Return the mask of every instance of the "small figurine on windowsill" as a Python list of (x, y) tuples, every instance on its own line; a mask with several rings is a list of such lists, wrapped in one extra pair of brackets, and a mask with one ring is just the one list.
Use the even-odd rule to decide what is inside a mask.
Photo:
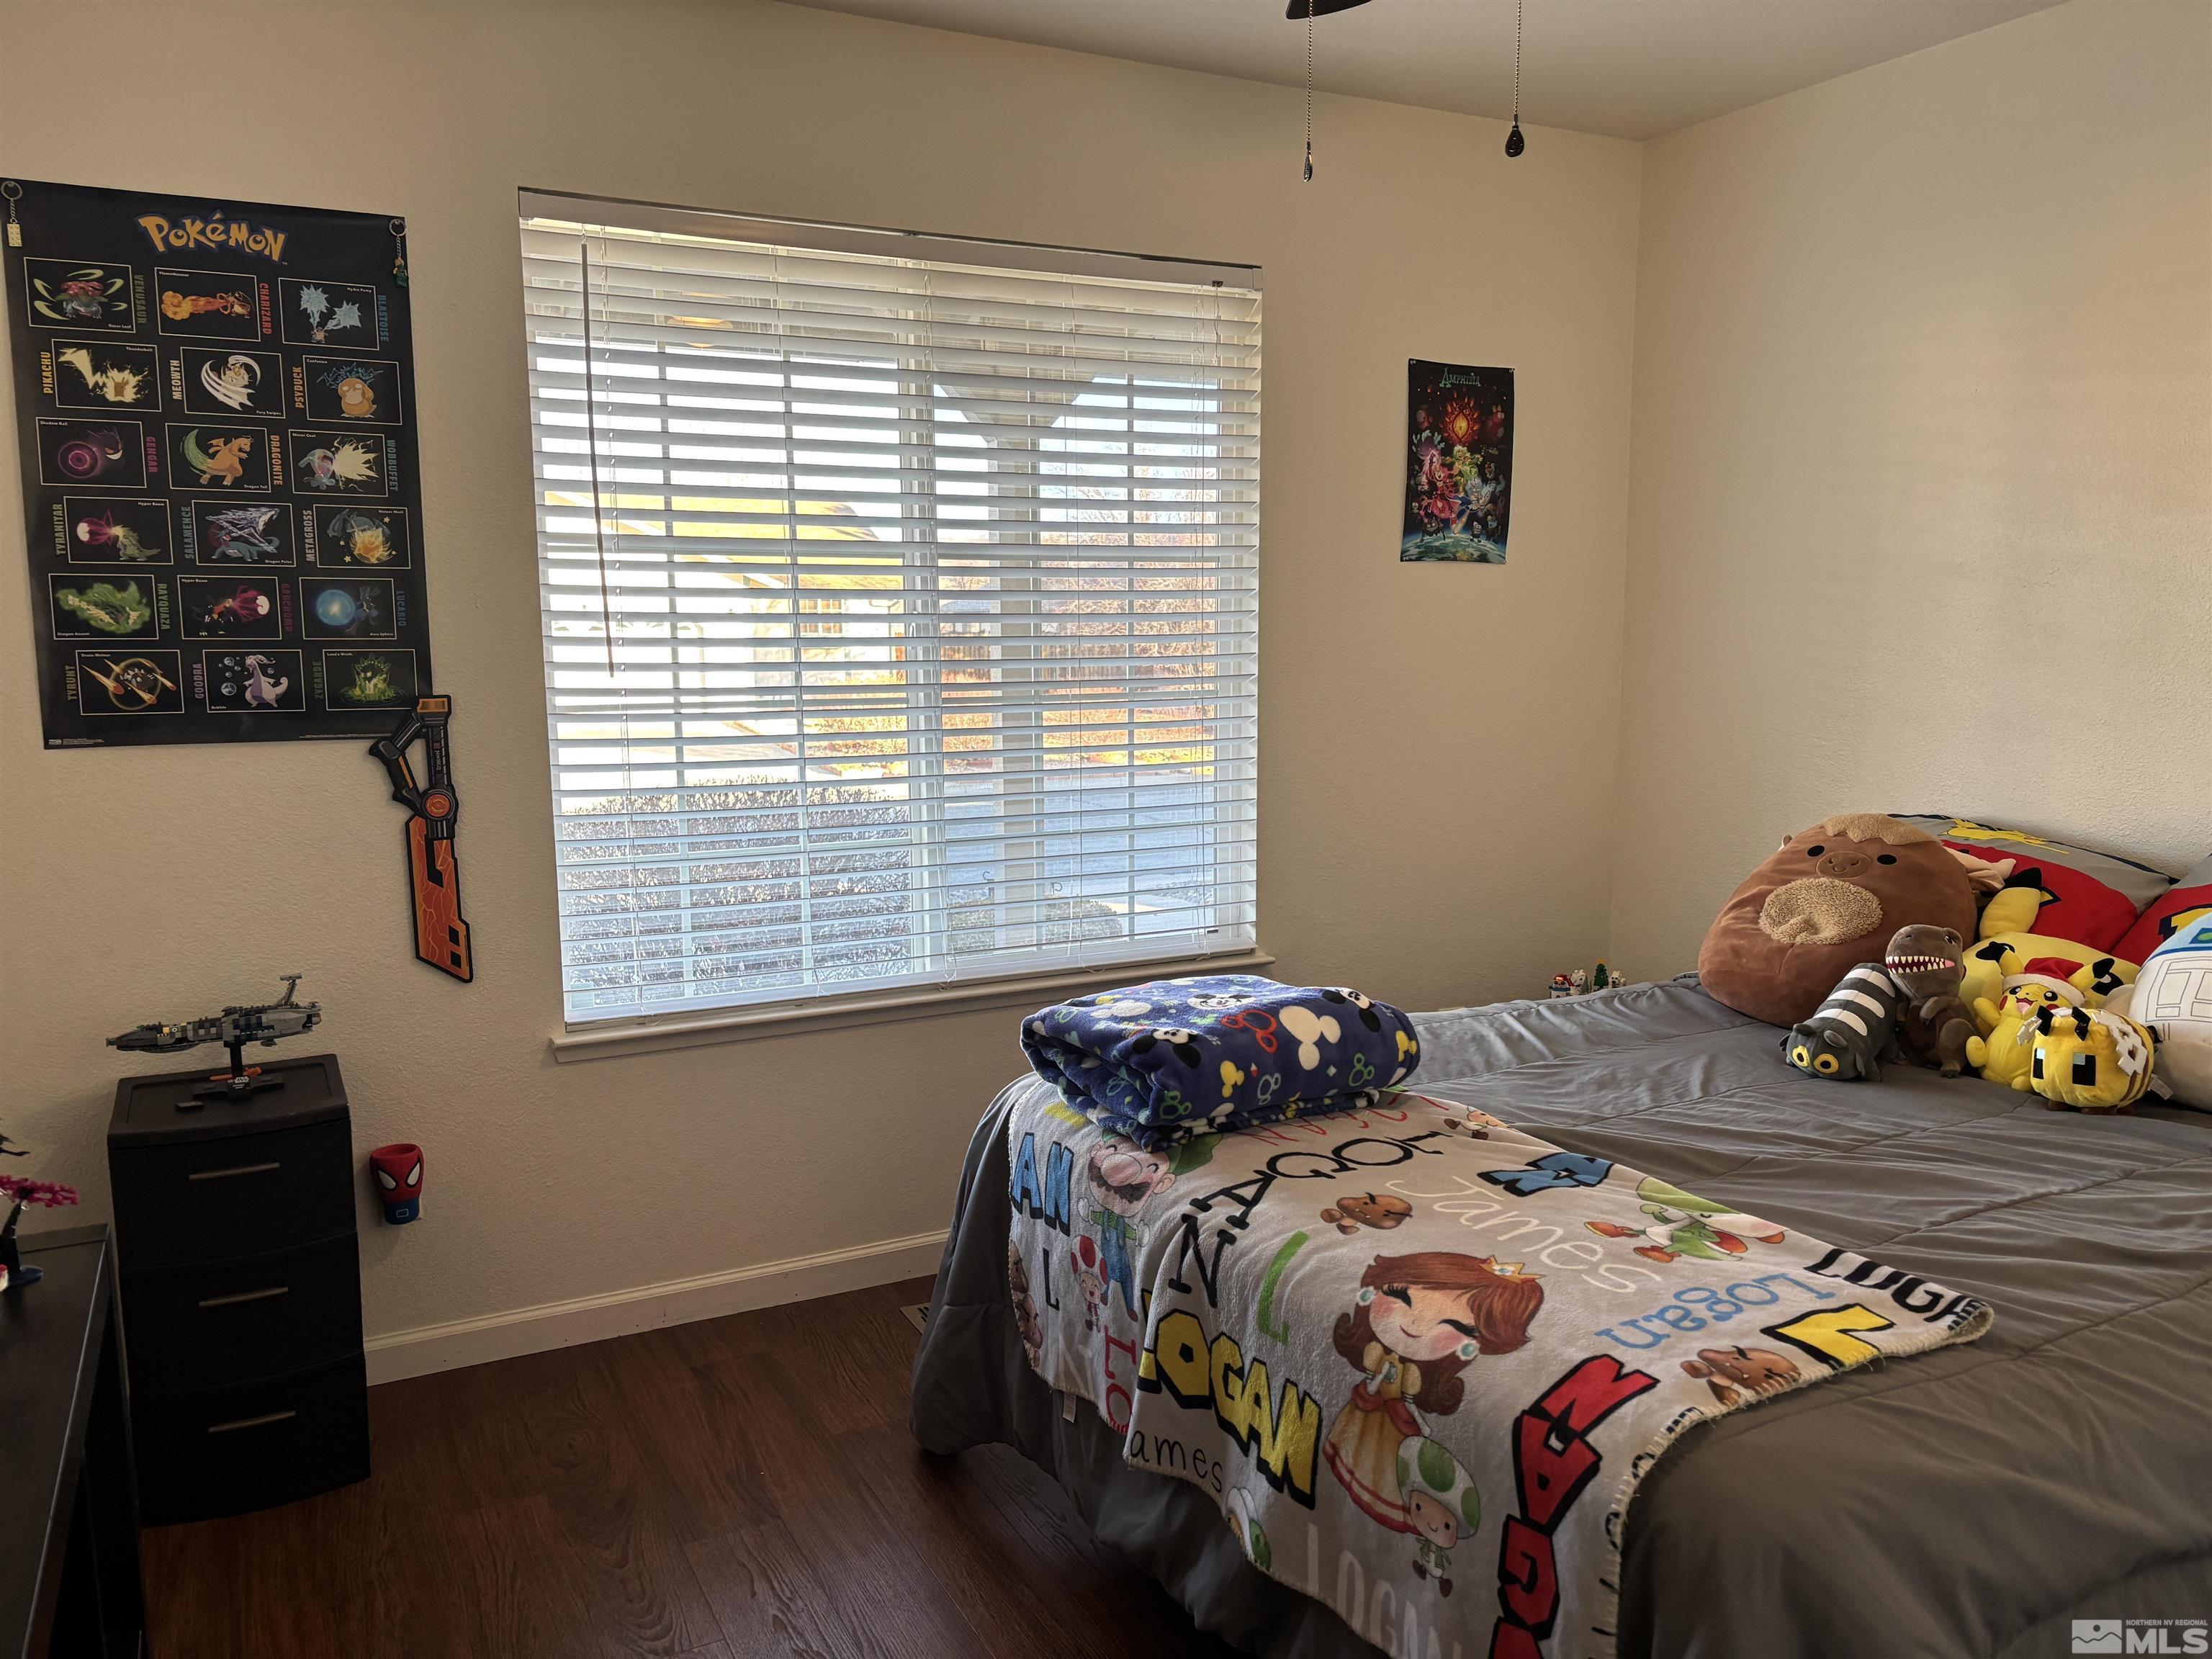
[(1620, 987), (1627, 982), (1618, 972), (1609, 969), (1606, 963), (1599, 961), (1593, 970), (1579, 969), (1553, 975), (1547, 994), (1552, 998), (1571, 997)]
[[(25, 1206), (58, 1207), (77, 1205), (80, 1197), (75, 1188), (63, 1184), (0, 1173), (0, 1200), (9, 1206), (4, 1225), (0, 1225), (0, 1292), (35, 1284), (45, 1276), (43, 1267), (24, 1267), (21, 1262), (17, 1229)], [(4, 1133), (0, 1133), (0, 1155), (20, 1157), (27, 1155), (25, 1149), (15, 1146)]]

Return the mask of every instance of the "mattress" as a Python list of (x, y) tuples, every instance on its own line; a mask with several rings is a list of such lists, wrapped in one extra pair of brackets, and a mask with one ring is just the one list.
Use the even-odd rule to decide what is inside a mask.
[[(2154, 1106), (2132, 1117), (2083, 1117), (1981, 1080), (1890, 1067), (1877, 1084), (1836, 1084), (1795, 1073), (1776, 1053), (1780, 1036), (1677, 981), (1580, 998), (1419, 1015), (1421, 1093), (1470, 1104), (1567, 1149), (1628, 1164), (1698, 1193), (1989, 1300), (1997, 1322), (1978, 1343), (1856, 1371), (1694, 1429), (1658, 1461), (1627, 1513), (1619, 1642), (1622, 1656), (1729, 1659), (1739, 1655), (2039, 1655), (2065, 1652), (2072, 1619), (2212, 1618), (2212, 1117)], [(1375, 1652), (1324, 1607), (1251, 1569), (1207, 1495), (1121, 1463), (1115, 1439), (1088, 1409), (1068, 1414), (1026, 1365), (1004, 1275), (1009, 1214), (1002, 1097), (978, 1125), (915, 1372), (912, 1423), (919, 1443), (939, 1454), (996, 1441), (1014, 1446), (1057, 1478), (1095, 1531), (1162, 1580), (1205, 1629), (1274, 1659)]]

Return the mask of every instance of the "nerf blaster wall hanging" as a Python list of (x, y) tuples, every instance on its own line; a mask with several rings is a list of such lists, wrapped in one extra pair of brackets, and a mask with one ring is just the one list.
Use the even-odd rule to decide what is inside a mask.
[[(449, 732), (453, 701), (447, 696), (419, 697), (414, 709), (389, 736), (374, 741), (370, 752), (384, 763), (392, 782), (392, 796), (410, 811), (406, 834), (418, 959), (466, 983), (473, 978), (469, 925), (461, 915), (455, 844), (458, 798), (453, 784)], [(419, 738), (425, 746), (425, 775), (419, 781), (410, 761), (410, 750)]]

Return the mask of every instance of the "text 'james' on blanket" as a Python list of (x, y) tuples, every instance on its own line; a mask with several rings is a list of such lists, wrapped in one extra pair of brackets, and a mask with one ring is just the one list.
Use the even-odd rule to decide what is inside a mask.
[(1124, 1441), (1124, 1460), (1210, 1491), (1255, 1566), (1331, 1607), (1352, 1628), (1392, 1655), (1452, 1659), (1613, 1655), (1623, 1522), (1636, 1486), (1660, 1451), (1693, 1423), (1864, 1364), (1979, 1336), (1993, 1317), (1986, 1304), (1600, 1158), (1562, 1151), (1474, 1109), (1401, 1091), (1368, 1107), (1146, 1149), (1102, 1130), (1040, 1080), (1025, 1085), (1007, 1120), (1014, 1218), (1008, 1261), (1011, 1298), (1030, 1362), (1046, 1382), (1089, 1401)]

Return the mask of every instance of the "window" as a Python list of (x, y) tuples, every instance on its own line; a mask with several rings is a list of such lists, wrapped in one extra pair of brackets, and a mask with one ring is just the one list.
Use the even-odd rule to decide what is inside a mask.
[(752, 220), (526, 193), (520, 224), (566, 1018), (571, 1024), (1247, 951), (1255, 944), (1260, 291), (1255, 270)]

